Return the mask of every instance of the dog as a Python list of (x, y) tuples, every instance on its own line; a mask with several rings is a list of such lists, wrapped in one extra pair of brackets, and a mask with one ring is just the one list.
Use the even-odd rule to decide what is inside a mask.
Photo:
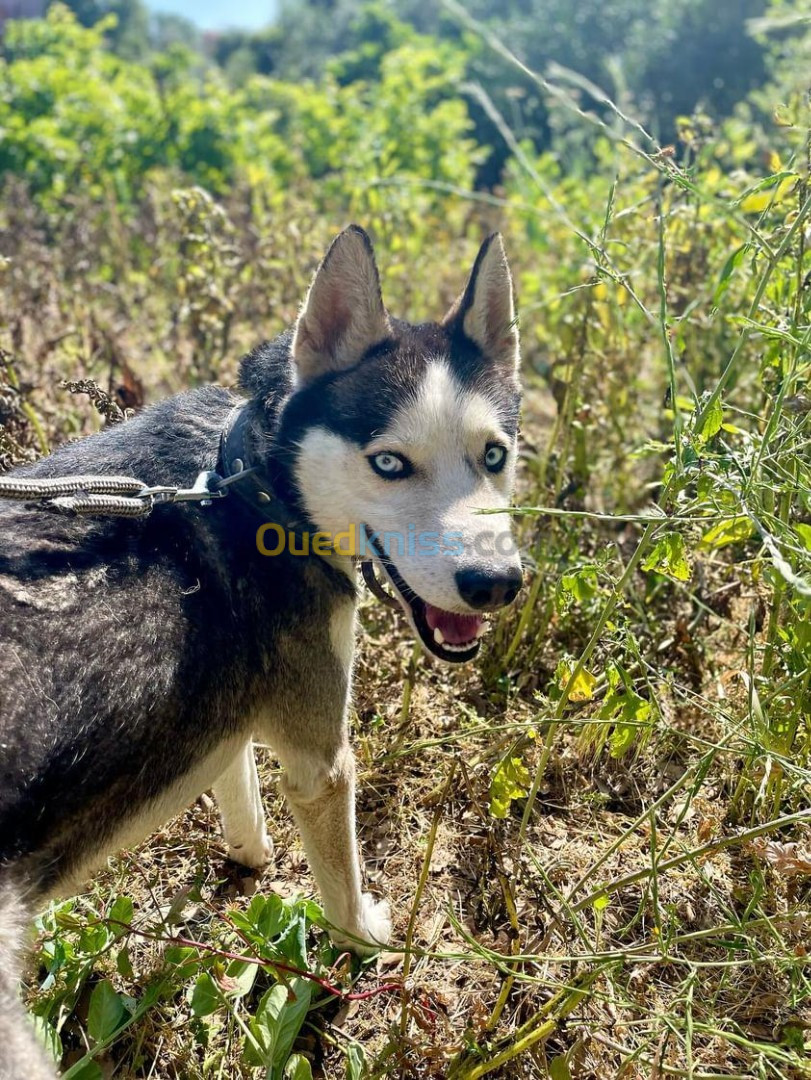
[(363, 229), (352, 225), (335, 238), (314, 277), (294, 327), (241, 360), (239, 395), (217, 386), (200, 387), (159, 402), (128, 421), (73, 443), (10, 476), (35, 480), (93, 475), (134, 477), (152, 488), (190, 489), (201, 475), (215, 478), (205, 502), (166, 501), (142, 517), (84, 516), (41, 501), (0, 504), (0, 1078), (52, 1077), (17, 1000), (15, 962), (29, 912), (52, 896), (75, 893), (107, 856), (139, 842), (210, 788), (216, 797), (229, 856), (248, 867), (262, 867), (272, 858), (251, 740), (269, 743), (283, 768), (282, 789), (294, 815), (336, 944), (364, 953), (381, 948), (391, 937), (390, 909), (363, 892), (354, 821), (354, 763), (346, 729), (355, 643), (358, 560), (371, 558), (428, 654), (452, 664), (475, 657), (488, 613), (514, 601), (522, 582), (520, 558), (511, 537), (509, 507), (517, 453), (519, 343), (510, 270), (499, 234), (484, 241), (462, 294), (440, 322), (414, 325), (392, 317), (384, 306), (372, 244)]

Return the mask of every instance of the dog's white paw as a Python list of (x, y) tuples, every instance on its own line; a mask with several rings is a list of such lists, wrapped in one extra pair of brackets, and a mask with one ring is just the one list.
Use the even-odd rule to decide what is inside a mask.
[(233, 844), (228, 844), (227, 855), (230, 860), (243, 866), (258, 869), (264, 868), (273, 858), (273, 844), (269, 836), (265, 835), (241, 845)]
[(351, 928), (351, 938), (340, 931), (334, 931), (332, 935), (333, 944), (341, 948), (346, 948), (360, 956), (371, 956), (389, 943), (392, 933), (392, 926), (389, 903), (384, 900), (377, 901), (369, 894), (363, 894), (362, 899), (361, 925)]

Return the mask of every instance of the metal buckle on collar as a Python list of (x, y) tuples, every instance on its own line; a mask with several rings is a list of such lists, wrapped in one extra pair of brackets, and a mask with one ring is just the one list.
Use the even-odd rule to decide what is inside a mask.
[[(220, 468), (224, 478), (216, 487), (221, 488), (251, 476), (251, 482), (235, 487), (234, 491), (265, 520), (278, 520), (279, 524), (292, 525), (292, 520), (283, 504), (274, 493), (268, 478), (258, 466), (250, 464), (249, 450), (245, 438), (245, 428), (248, 416), (246, 402), (232, 408), (221, 435), (220, 448)], [(268, 514), (271, 503), (274, 509), (273, 518)]]

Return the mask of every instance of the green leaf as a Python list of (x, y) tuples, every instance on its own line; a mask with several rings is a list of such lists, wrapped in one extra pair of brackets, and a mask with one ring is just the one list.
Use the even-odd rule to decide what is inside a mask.
[[(592, 700), (594, 689), (597, 683), (597, 677), (584, 667), (578, 671), (569, 689), (568, 700), (572, 702), (583, 702)], [(556, 670), (556, 678), (561, 691), (565, 691), (572, 678), (572, 674), (576, 666), (566, 661), (560, 661)]]
[(119, 938), (128, 932), (127, 927), (118, 924), (131, 924), (134, 912), (133, 900), (129, 897), (123, 895), (116, 898), (109, 910), (108, 918), (111, 924), (110, 928), (115, 938)]
[(187, 979), (200, 970), (201, 966), (201, 955), (196, 949), (186, 946), (168, 946), (164, 952), (164, 962), (178, 969), (172, 973), (176, 979), (181, 980)]
[(719, 549), (734, 543), (740, 543), (750, 538), (754, 532), (754, 527), (748, 516), (740, 515), (719, 522), (703, 535), (700, 542), (702, 547), (714, 549)]
[(618, 723), (612, 732), (610, 740), (610, 753), (611, 757), (617, 760), (624, 756), (631, 748), (638, 734), (638, 730), (635, 725), (629, 724)]
[(116, 968), (119, 974), (126, 979), (131, 979), (135, 976), (128, 949), (125, 945), (118, 952), (116, 959)]
[(78, 948), (81, 953), (89, 955), (96, 954), (104, 950), (115, 937), (112, 928), (105, 924), (83, 927), (79, 936)]
[(255, 1043), (246, 1042), (243, 1054), (245, 1061), (250, 1064), (271, 1069), (274, 1058), (281, 1025), (282, 1014), (287, 1005), (288, 993), (283, 984), (276, 984), (265, 993), (260, 1001), (255, 1014), (249, 1021), (249, 1027)]
[(594, 598), (598, 590), (598, 580), (595, 566), (591, 565), (578, 568), (562, 576), (561, 581), (562, 590), (573, 600), (584, 603)]
[(573, 702), (590, 701), (593, 696), (593, 691), (597, 683), (597, 678), (585, 668), (581, 668), (577, 673), (572, 682), (569, 691), (568, 700)]
[(796, 523), (794, 526), (796, 532), (803, 546), (806, 550), (811, 551), (811, 525), (800, 523)]
[(87, 1030), (90, 1037), (97, 1043), (103, 1042), (111, 1036), (124, 1021), (128, 1018), (129, 1014), (121, 997), (117, 994), (109, 980), (104, 980), (97, 984), (91, 994), (88, 1013)]
[(761, 213), (773, 204), (782, 200), (795, 186), (797, 174), (792, 172), (783, 171), (765, 178), (751, 188), (739, 198), (738, 203), (742, 211), (746, 213)]
[(296, 967), (303, 968), (307, 966), (307, 948), (306, 944), (307, 920), (304, 910), (296, 910), (296, 916), (276, 942), (274, 947)]
[(729, 286), (733, 274), (742, 261), (749, 248), (749, 244), (743, 244), (734, 251), (727, 259), (722, 270), (712, 298), (712, 308), (716, 309), (719, 303)]
[(633, 745), (642, 732), (649, 727), (651, 711), (651, 703), (634, 691), (632, 682), (626, 671), (617, 662), (610, 662), (607, 671), (609, 691), (598, 713), (600, 719), (604, 721), (614, 720), (615, 724), (610, 739), (610, 752), (612, 757), (617, 759), (623, 756)]
[(724, 420), (722, 403), (720, 397), (713, 400), (700, 426), (696, 430), (699, 446), (703, 447), (716, 435), (723, 425)]
[(61, 1063), (63, 1048), (61, 1038), (55, 1027), (43, 1016), (33, 1015), (31, 1017), (38, 1040), (45, 1047), (48, 1054), (57, 1065)]
[(781, 1045), (788, 1047), (800, 1054), (804, 1055), (805, 1047), (805, 1032), (808, 1026), (800, 1019), (791, 1019), (786, 1022), (779, 1031), (779, 1041)]
[(313, 985), (310, 981), (296, 977), (289, 981), (285, 1005), (280, 1014), (273, 1057), (274, 1080), (282, 1075), (282, 1068), (287, 1060), (305, 1019), (311, 1003)]
[(527, 795), (530, 784), (530, 777), (529, 772), (520, 757), (507, 755), (500, 763), (492, 779), (490, 789), (490, 811), (493, 817), (500, 819), (508, 818), (512, 801)]
[(302, 1055), (296, 1054), (290, 1057), (284, 1069), (283, 1076), (284, 1080), (312, 1080), (312, 1070), (309, 1061)]
[(549, 1074), (550, 1080), (571, 1080), (571, 1073), (565, 1056), (558, 1056), (549, 1063)]
[(346, 1080), (364, 1080), (367, 1070), (365, 1055), (362, 1046), (356, 1042), (352, 1042), (346, 1049)]
[(624, 755), (630, 748), (639, 736), (642, 728), (647, 727), (651, 712), (651, 704), (628, 687), (624, 693), (617, 696), (619, 704), (619, 721), (611, 735), (610, 748), (611, 756), (617, 759)]
[(221, 992), (208, 972), (201, 972), (195, 984), (191, 998), (191, 1012), (198, 1017), (204, 1017), (212, 1014), (223, 1004)]
[(642, 565), (645, 570), (654, 571), (679, 581), (688, 581), (691, 575), (691, 570), (687, 557), (684, 539), (679, 533), (669, 532), (660, 537), (656, 542)]
[(265, 895), (256, 894), (245, 912), (230, 910), (229, 915), (234, 924), (248, 934), (252, 941), (258, 944), (266, 944), (286, 929), (291, 919), (291, 911), (276, 894)]
[(228, 998), (240, 998), (248, 994), (252, 990), (260, 966), (252, 962), (235, 960), (231, 962), (226, 970), (226, 977), (234, 982), (234, 986), (229, 986), (227, 993)]

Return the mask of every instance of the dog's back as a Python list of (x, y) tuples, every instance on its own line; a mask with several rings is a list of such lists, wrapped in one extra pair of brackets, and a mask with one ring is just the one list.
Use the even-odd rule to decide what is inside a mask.
[[(161, 778), (143, 772), (140, 743), (160, 741), (165, 718), (172, 716), (171, 740), (167, 729), (167, 770), (182, 770), (185, 746), (177, 734), (177, 712), (183, 713), (183, 698), (203, 689), (211, 639), (228, 634), (222, 619), (212, 619), (211, 607), (222, 609), (222, 588), (199, 548), (212, 539), (191, 524), (191, 512), (171, 506), (142, 521), (112, 519), (79, 520), (47, 508), (0, 504), (0, 729), (3, 746), (0, 786), (0, 865), (13, 861), (28, 872), (37, 892), (49, 890), (81, 860), (88, 834), (112, 830), (123, 813), (130, 813), (159, 787)], [(215, 467), (220, 420), (232, 403), (225, 391), (194, 392), (161, 404), (122, 426), (67, 447), (27, 470), (26, 475), (128, 474), (149, 483), (191, 484), (198, 469)], [(207, 631), (208, 648), (200, 635), (194, 650), (186, 648), (196, 619)], [(86, 757), (76, 759), (76, 734), (82, 730)], [(82, 806), (94, 805), (94, 821), (82, 820)], [(205, 737), (203, 726), (193, 734), (197, 742)]]
[[(181, 590), (193, 586), (193, 554), (178, 511), (144, 523), (113, 519), (81, 520), (44, 508), (0, 501), (0, 806), (0, 1080), (39, 1080), (54, 1074), (19, 1003), (17, 960), (30, 916), (23, 896), (38, 898), (57, 887), (104, 846), (104, 835), (156, 789), (160, 778), (139, 772), (138, 733), (147, 716), (153, 738), (177, 678), (179, 657), (172, 652), (183, 640)], [(17, 475), (45, 477), (97, 473), (126, 473), (152, 483), (190, 483), (196, 468), (214, 466), (219, 421), (232, 403), (225, 391), (204, 391), (161, 404), (127, 424), (65, 448)], [(84, 729), (94, 761), (76, 756), (77, 730)], [(175, 770), (184, 751), (181, 741), (167, 757), (167, 769)], [(156, 647), (144, 656), (145, 641)], [(92, 805), (91, 818), (81, 809)]]
[[(106, 518), (80, 519), (41, 505), (0, 502), (0, 957), (0, 1080), (33, 1080), (54, 1076), (19, 1005), (17, 959), (30, 913), (24, 895), (41, 904), (45, 895), (77, 888), (107, 853), (138, 839), (199, 794), (212, 778), (194, 770), (223, 737), (223, 727), (245, 704), (245, 680), (222, 681), (220, 666), (234, 640), (230, 583), (235, 576), (221, 565), (221, 521), (194, 508), (164, 507), (144, 520)], [(132, 475), (148, 485), (190, 486), (199, 471), (216, 468), (222, 424), (235, 400), (225, 391), (207, 387), (158, 404), (127, 423), (71, 445), (13, 475), (41, 477), (87, 474)], [(232, 507), (227, 527), (230, 549), (252, 542), (252, 530), (235, 528)], [(191, 779), (170, 804), (163, 795), (186, 776)]]

